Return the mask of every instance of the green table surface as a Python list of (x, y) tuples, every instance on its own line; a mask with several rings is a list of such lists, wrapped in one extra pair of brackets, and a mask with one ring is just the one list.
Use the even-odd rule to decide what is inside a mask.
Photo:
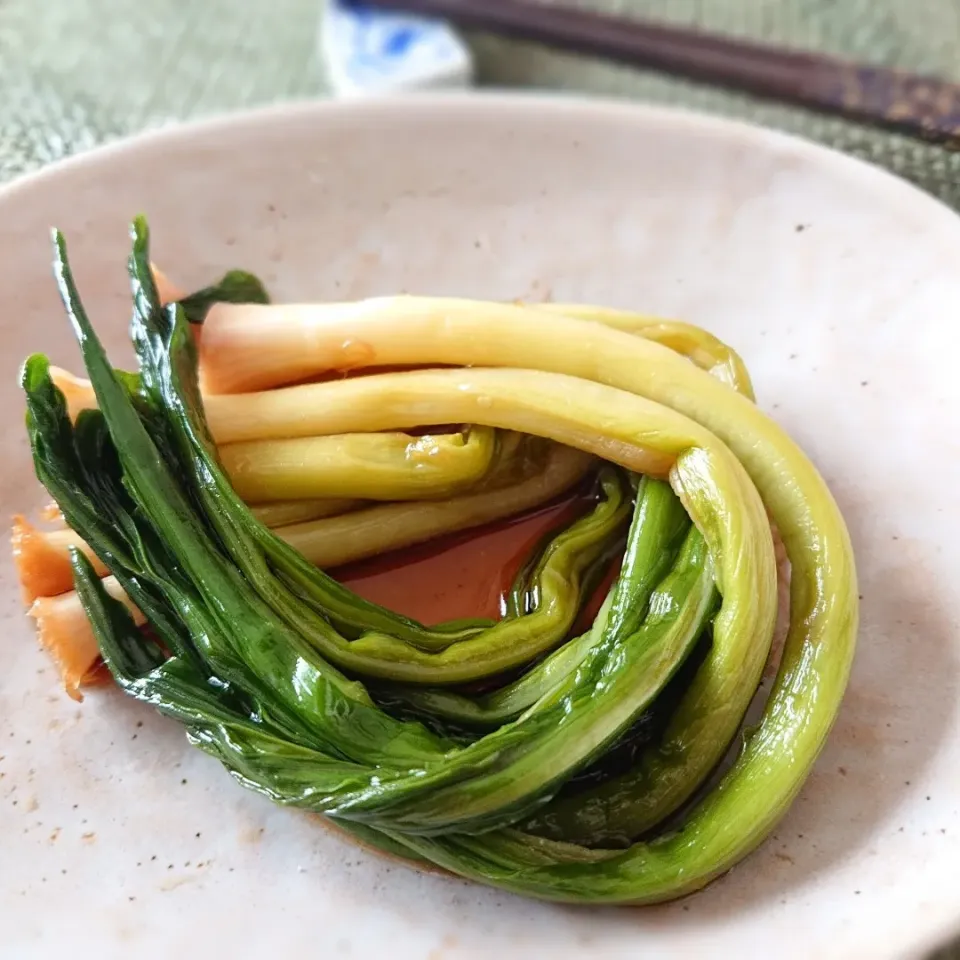
[[(121, 136), (190, 118), (284, 100), (326, 96), (327, 86), (316, 53), (321, 0), (192, 0), (0, 0), (0, 180), (8, 179), (72, 153)], [(482, 34), (469, 34), (482, 85), (581, 92), (682, 106), (750, 120), (809, 137), (888, 168), (960, 209), (960, 154), (859, 125), (655, 75)], [(960, 80), (960, 0), (580, 0), (579, 6), (636, 14)], [(939, 955), (960, 959), (960, 944)]]

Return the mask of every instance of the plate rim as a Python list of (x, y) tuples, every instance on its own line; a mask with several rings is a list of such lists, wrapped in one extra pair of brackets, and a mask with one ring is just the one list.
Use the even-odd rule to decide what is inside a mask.
[(766, 150), (782, 148), (834, 169), (837, 173), (873, 179), (875, 188), (891, 191), (894, 199), (930, 204), (930, 213), (960, 220), (960, 212), (916, 183), (882, 166), (807, 137), (765, 124), (692, 108), (597, 95), (544, 91), (518, 92), (493, 89), (472, 89), (373, 95), (359, 99), (305, 98), (269, 103), (245, 109), (221, 111), (124, 135), (49, 163), (0, 184), (0, 205), (22, 192), (43, 186), (48, 179), (115, 157), (190, 141), (193, 137), (241, 128), (304, 122), (315, 116), (319, 123), (331, 118), (368, 114), (373, 121), (380, 115), (404, 113), (413, 116), (449, 111), (459, 116), (464, 112), (564, 115), (571, 121), (579, 116), (587, 120), (606, 119), (617, 123), (673, 125), (755, 145)]

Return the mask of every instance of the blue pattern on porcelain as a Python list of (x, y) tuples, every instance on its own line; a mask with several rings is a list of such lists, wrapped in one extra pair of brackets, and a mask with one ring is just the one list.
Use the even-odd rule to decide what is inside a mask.
[(463, 47), (451, 29), (441, 21), (376, 9), (356, 0), (330, 0), (328, 29), (333, 31), (332, 39), (343, 52), (344, 71), (352, 82), (360, 86), (386, 79), (395, 74), (426, 73), (463, 59)]

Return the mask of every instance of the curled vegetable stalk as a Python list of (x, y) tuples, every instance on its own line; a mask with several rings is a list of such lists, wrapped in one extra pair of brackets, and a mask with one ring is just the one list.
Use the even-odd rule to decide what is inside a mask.
[[(595, 323), (586, 337), (579, 320), (514, 306), (447, 299), (396, 297), (346, 305), (288, 308), (238, 307), (212, 314), (204, 333), (204, 375), (224, 389), (272, 385), (287, 377), (292, 363), (301, 377), (341, 366), (341, 344), (346, 341), (366, 343), (376, 363), (401, 365), (413, 362), (537, 368), (595, 380), (669, 405), (700, 423), (727, 444), (748, 471), (784, 541), (791, 568), (791, 626), (761, 735), (755, 734), (732, 774), (737, 799), (751, 777), (760, 777), (772, 799), (758, 817), (755, 836), (762, 836), (792, 799), (829, 732), (849, 674), (857, 628), (856, 572), (847, 529), (819, 473), (784, 432), (743, 397), (656, 343)], [(307, 387), (219, 398), (209, 413), (228, 434), (237, 416), (253, 417), (256, 431), (286, 420), (285, 404), (319, 401)], [(339, 406), (320, 413), (327, 429), (388, 424), (356, 394), (348, 402), (359, 404), (351, 414), (342, 407), (347, 394), (324, 394)], [(422, 402), (440, 383), (409, 380), (378, 392), (381, 404), (387, 394), (403, 404)], [(723, 673), (707, 671), (700, 683), (704, 698), (689, 719), (697, 722), (707, 704), (719, 710), (728, 683)], [(775, 759), (785, 742), (804, 762), (788, 770)], [(475, 400), (489, 393), (480, 369), (469, 374)], [(649, 458), (630, 467), (661, 475), (665, 464)], [(782, 705), (802, 689), (802, 720)], [(231, 339), (231, 327), (255, 315), (244, 338)], [(727, 811), (733, 808), (714, 798), (732, 796), (727, 788), (705, 801)], [(271, 345), (263, 345), (258, 334), (269, 326)], [(309, 337), (315, 349), (306, 351), (300, 337)], [(205, 352), (220, 343), (226, 352)], [(438, 377), (448, 372), (432, 371), (421, 376)], [(275, 320), (265, 324), (268, 308)], [(519, 429), (537, 430), (532, 422)], [(685, 775), (674, 782), (689, 783)]]
[[(753, 798), (754, 828), (743, 830), (742, 850), (758, 842), (793, 798), (830, 729), (849, 674), (857, 627), (854, 561), (847, 531), (827, 488), (810, 463), (783, 432), (748, 402), (711, 378), (685, 365), (661, 346), (597, 325), (590, 337), (582, 337), (576, 320), (503, 305), (417, 298), (386, 298), (353, 305), (298, 309), (284, 336), (274, 336), (268, 356), (261, 356), (256, 335), (236, 342), (224, 371), (243, 380), (220, 381), (221, 388), (274, 384), (286, 375), (294, 352), (299, 376), (341, 365), (337, 344), (347, 339), (368, 344), (378, 364), (427, 363), (529, 366), (590, 378), (664, 402), (698, 420), (726, 442), (747, 468), (784, 540), (792, 572), (790, 633), (760, 735), (755, 734), (722, 789), (708, 797), (701, 808), (714, 816), (736, 818), (736, 805), (747, 802), (748, 783), (762, 783), (765, 803)], [(224, 396), (209, 413), (228, 433), (239, 410), (255, 410), (257, 431), (275, 417), (284, 419), (282, 391), (274, 391), (270, 407), (261, 404), (262, 394), (237, 396), (233, 407)], [(230, 343), (230, 328), (254, 307), (221, 312), (206, 330), (204, 344)], [(706, 867), (715, 849), (708, 845), (697, 859), (699, 867), (674, 880), (679, 889), (693, 889), (724, 867)], [(805, 759), (788, 770), (776, 758), (787, 742), (792, 753)], [(796, 700), (795, 691), (801, 689), (802, 719), (781, 705)], [(303, 332), (318, 346), (307, 357), (296, 339)], [(204, 357), (206, 378), (220, 377), (211, 355)], [(395, 394), (412, 403), (416, 393), (408, 382)], [(714, 695), (725, 685), (720, 674), (707, 686)], [(366, 409), (354, 422), (371, 419)], [(724, 863), (737, 859), (728, 851)], [(277, 335), (276, 320), (269, 327)]]
[[(625, 774), (604, 780), (599, 786), (553, 800), (524, 825), (525, 831), (555, 840), (595, 847), (611, 844), (621, 847), (650, 830), (688, 800), (717, 761), (717, 748), (703, 750), (704, 738), (698, 738), (701, 748), (698, 752), (688, 746), (698, 715), (707, 715), (711, 691), (705, 688), (710, 671), (705, 669), (694, 682), (694, 688), (680, 706), (657, 741), (642, 751)], [(579, 305), (543, 304), (538, 308), (566, 316), (597, 320), (617, 329), (640, 334), (680, 353), (751, 400), (755, 399), (749, 375), (740, 357), (719, 340), (695, 326), (611, 310)], [(718, 700), (730, 691), (722, 690), (715, 694)]]

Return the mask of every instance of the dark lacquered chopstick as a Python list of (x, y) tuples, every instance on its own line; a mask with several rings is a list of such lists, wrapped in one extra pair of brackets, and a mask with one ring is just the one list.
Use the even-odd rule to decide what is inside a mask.
[(889, 128), (960, 150), (960, 85), (882, 67), (857, 64), (825, 56), (733, 39), (692, 29), (669, 26), (527, 0), (368, 0), (368, 5), (445, 18), (460, 24), (605, 58), (800, 105)]

